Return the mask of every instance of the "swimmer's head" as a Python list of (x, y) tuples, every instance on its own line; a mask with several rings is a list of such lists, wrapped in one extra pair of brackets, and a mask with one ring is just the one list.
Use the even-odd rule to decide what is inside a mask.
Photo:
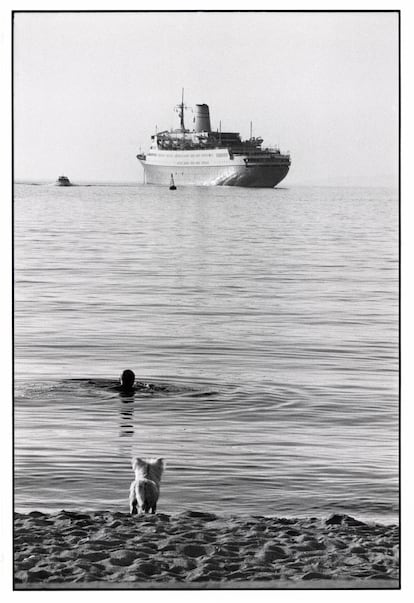
[(123, 388), (128, 389), (132, 389), (134, 384), (135, 379), (135, 375), (133, 371), (129, 369), (125, 369), (120, 377), (120, 381)]

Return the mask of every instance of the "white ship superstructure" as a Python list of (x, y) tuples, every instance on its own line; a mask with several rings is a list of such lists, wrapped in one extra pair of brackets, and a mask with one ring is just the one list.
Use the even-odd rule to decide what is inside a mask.
[(229, 185), (255, 187), (274, 187), (287, 175), (290, 165), (290, 155), (282, 154), (278, 148), (262, 148), (263, 139), (251, 137), (244, 141), (240, 138), (240, 134), (232, 132), (211, 131), (209, 111), (209, 107), (205, 104), (196, 105), (194, 124), (194, 130), (185, 129), (184, 114), (185, 107), (183, 99), (178, 108), (181, 128), (157, 133), (152, 136), (152, 142), (148, 153), (136, 155), (143, 166), (145, 182), (149, 184), (168, 185), (172, 176), (177, 186), (184, 185)]

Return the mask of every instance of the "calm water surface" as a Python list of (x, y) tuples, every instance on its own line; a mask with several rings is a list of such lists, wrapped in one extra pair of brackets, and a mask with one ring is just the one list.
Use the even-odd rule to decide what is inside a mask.
[[(322, 515), (341, 510), (359, 517), (395, 518), (398, 503), (398, 204), (395, 192), (386, 189), (304, 188), (250, 190), (230, 187), (169, 189), (147, 186), (85, 186), (67, 187), (17, 185), (15, 192), (15, 510), (104, 509), (127, 510), (131, 455), (165, 457), (167, 463), (158, 510), (169, 513), (191, 508), (227, 513)], [(140, 391), (127, 399), (112, 388), (123, 368), (133, 368), (140, 379), (163, 386), (159, 391)]]

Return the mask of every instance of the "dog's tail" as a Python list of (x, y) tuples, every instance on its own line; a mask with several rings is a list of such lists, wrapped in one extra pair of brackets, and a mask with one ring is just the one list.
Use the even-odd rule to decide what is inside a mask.
[(159, 494), (159, 490), (155, 482), (151, 480), (146, 479), (138, 481), (138, 497), (141, 504), (142, 509), (146, 514), (151, 510), (155, 514), (157, 502)]

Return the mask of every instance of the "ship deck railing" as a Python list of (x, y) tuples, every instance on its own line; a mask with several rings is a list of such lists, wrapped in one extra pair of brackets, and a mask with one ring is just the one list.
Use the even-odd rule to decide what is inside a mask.
[[(255, 154), (258, 157), (263, 157), (266, 153), (272, 156), (276, 155), (285, 157), (289, 157), (289, 153), (282, 153), (278, 147), (267, 147), (263, 148), (255, 146), (244, 145), (218, 144), (205, 144), (207, 145), (192, 144), (187, 142), (183, 145), (177, 144), (158, 144), (158, 150), (165, 151), (188, 151), (219, 150), (228, 149), (231, 155), (248, 155), (252, 158)], [(141, 153), (139, 158), (145, 158), (145, 154)]]

